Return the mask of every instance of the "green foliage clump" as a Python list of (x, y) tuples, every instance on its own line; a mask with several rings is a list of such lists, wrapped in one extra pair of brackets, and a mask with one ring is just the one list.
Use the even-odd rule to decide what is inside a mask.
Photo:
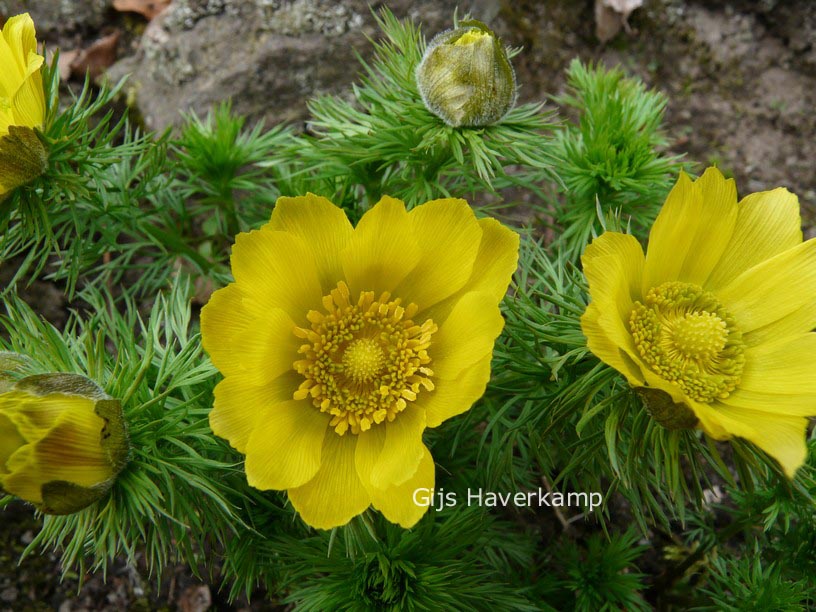
[(646, 547), (638, 544), (638, 535), (631, 530), (620, 534), (614, 534), (607, 540), (602, 534), (592, 534), (584, 545), (572, 544), (561, 547), (553, 571), (563, 575), (560, 591), (549, 596), (551, 601), (561, 598), (559, 608), (579, 611), (628, 610), (646, 610), (650, 608), (640, 594), (646, 588), (642, 580), (646, 577), (637, 570), (635, 563)]
[[(87, 319), (74, 314), (61, 332), (42, 320), (22, 301), (11, 296), (6, 299), (6, 314), (0, 321), (10, 340), (0, 339), (1, 349), (27, 356), (30, 361), (26, 371), (9, 373), (16, 376), (53, 372), (81, 373), (95, 381), (111, 396), (121, 401), (132, 449), (131, 457), (107, 498), (79, 512), (63, 516), (44, 516), (43, 527), (26, 549), (28, 555), (43, 545), (63, 550), (63, 571), (82, 568), (90, 557), (92, 570), (103, 570), (119, 555), (134, 564), (138, 554), (144, 554), (150, 571), (158, 577), (171, 562), (182, 560), (197, 569), (207, 540), (231, 538), (242, 523), (229, 499), (235, 479), (232, 460), (224, 442), (210, 435), (206, 405), (211, 401), (215, 370), (203, 356), (197, 333), (190, 335), (190, 311), (187, 302), (188, 287), (178, 284), (167, 297), (159, 297), (145, 322), (131, 302), (124, 315), (109, 307), (108, 297), (92, 289), (81, 294), (97, 312)], [(228, 476), (214, 481), (213, 470)], [(117, 348), (115, 355), (108, 350), (109, 343)]]
[(596, 210), (599, 206), (603, 216), (618, 209), (624, 218), (631, 218), (636, 233), (640, 235), (651, 225), (681, 166), (679, 158), (662, 152), (668, 143), (660, 127), (668, 99), (661, 92), (648, 90), (639, 80), (626, 77), (620, 69), (586, 65), (576, 59), (572, 61), (567, 72), (568, 92), (555, 101), (578, 115), (577, 124), (568, 124), (555, 134), (554, 151), (559, 177), (563, 184), (563, 198), (556, 207), (555, 219), (561, 233), (560, 240), (571, 254), (579, 255), (593, 232), (599, 229)]
[[(507, 523), (490, 518), (481, 508), (469, 508), (443, 516), (434, 513), (409, 532), (382, 521), (362, 520), (348, 530), (343, 539), (336, 540), (326, 556), (327, 537), (310, 538), (310, 543), (315, 544), (311, 554), (302, 554), (302, 548), (290, 548), (284, 562), (290, 569), (284, 579), (292, 588), (287, 600), (304, 610), (389, 610), (484, 609), (486, 602), (503, 610), (525, 611), (538, 609), (529, 598), (529, 587), (524, 584), (531, 562), (531, 540), (523, 534), (511, 531)], [(514, 574), (517, 580), (507, 581)]]
[(351, 101), (339, 96), (318, 97), (310, 102), (310, 134), (299, 137), (294, 144), (292, 168), (298, 183), (315, 181), (329, 190), (321, 193), (359, 215), (385, 194), (404, 200), (408, 207), (439, 197), (465, 197), (472, 199), (482, 194), (496, 195), (503, 187), (531, 184), (551, 174), (548, 135), (553, 128), (551, 112), (544, 112), (542, 104), (526, 104), (513, 109), (499, 123), (479, 128), (452, 128), (430, 112), (423, 103), (416, 84), (415, 72), (424, 52), (425, 43), (419, 29), (410, 22), (399, 22), (390, 12), (384, 11), (377, 18), (385, 36), (383, 41), (374, 43), (374, 59), (370, 64), (363, 62), (364, 73)]

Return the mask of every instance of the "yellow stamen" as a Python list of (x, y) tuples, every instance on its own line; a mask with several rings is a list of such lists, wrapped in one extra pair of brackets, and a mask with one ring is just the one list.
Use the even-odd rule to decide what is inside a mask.
[(713, 294), (696, 285), (680, 282), (667, 282), (649, 290), (643, 302), (635, 302), (630, 318), (630, 328), (638, 351), (651, 370), (663, 378), (678, 385), (687, 396), (698, 401), (708, 403), (716, 398), (725, 399), (739, 384), (745, 360), (742, 334), (728, 311), (723, 308)]
[(312, 326), (305, 328), (295, 328), (295, 335), (308, 341), (298, 351), (303, 357), (292, 365), (305, 378), (294, 395), (295, 400), (311, 397), (314, 406), (332, 415), (331, 425), (340, 436), (349, 431), (357, 434), (385, 421), (393, 421), (398, 413), (405, 409), (408, 401), (414, 401), (422, 389), (433, 391), (431, 359), (428, 352), (432, 336), (438, 329), (430, 318), (420, 325), (410, 319), (419, 309), (414, 303), (403, 308), (399, 299), (390, 300), (390, 293), (383, 293), (377, 300), (373, 292), (361, 292), (356, 302), (351, 301), (348, 287), (343, 281), (322, 300), (326, 312), (310, 311), (306, 316)]

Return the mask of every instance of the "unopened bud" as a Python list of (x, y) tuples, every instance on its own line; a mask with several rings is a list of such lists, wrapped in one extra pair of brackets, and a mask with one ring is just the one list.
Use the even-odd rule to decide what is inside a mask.
[(501, 119), (512, 107), (516, 98), (516, 85), (514, 71), (509, 61), (507, 51), (497, 36), (484, 24), (475, 20), (460, 22), (459, 27), (441, 33), (432, 39), (417, 69), (416, 76), (418, 88), (427, 108), (451, 127), (467, 126), (476, 127), (489, 125)]
[(91, 380), (75, 374), (45, 374), (24, 377), (0, 395), (0, 488), (37, 506), (42, 512), (50, 514), (68, 514), (76, 512), (101, 499), (108, 491), (128, 459), (129, 445), (120, 403), (108, 396)]

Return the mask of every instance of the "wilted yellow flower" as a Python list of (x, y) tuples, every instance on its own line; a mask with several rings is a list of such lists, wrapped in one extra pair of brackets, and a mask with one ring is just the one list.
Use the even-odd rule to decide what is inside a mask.
[(432, 39), (417, 69), (416, 78), (419, 91), (427, 108), (450, 126), (487, 126), (499, 120), (512, 108), (516, 98), (515, 74), (508, 58), (507, 51), (499, 38), (484, 24), (476, 20), (462, 21), (459, 27), (441, 33)]
[(41, 70), (44, 58), (38, 54), (34, 25), (28, 13), (10, 18), (3, 28), (0, 37), (0, 106), (0, 198), (15, 188), (42, 174), (46, 168), (47, 154), (34, 129), (42, 129), (45, 116), (45, 101)]
[(129, 448), (120, 406), (91, 381), (81, 376), (70, 374), (47, 374), (25, 377), (0, 395), (0, 488), (36, 505), (43, 512), (53, 514), (68, 514), (78, 511), (101, 498), (108, 490), (127, 460)]
[(372, 504), (391, 521), (409, 528), (428, 510), (413, 503), (414, 489), (434, 487), (434, 462), (421, 437), (424, 430), (466, 410), (483, 394), (489, 376), (493, 344), (504, 324), (498, 307), (518, 260), (518, 236), (492, 219), (477, 220), (465, 200), (434, 200), (407, 212), (402, 202), (385, 196), (352, 227), (343, 211), (324, 198), (312, 195), (278, 200), (270, 222), (259, 230), (237, 236), (231, 261), (235, 282), (216, 292), (201, 313), (202, 344), (225, 377), (216, 388), (210, 427), (246, 456), (245, 468), (249, 484), (255, 488), (287, 490), (291, 503), (309, 525), (325, 529), (344, 524)]
[(646, 257), (635, 237), (608, 231), (588, 245), (582, 260), (592, 300), (581, 320), (590, 351), (625, 375), (631, 385), (639, 389), (654, 417), (669, 427), (698, 427), (711, 437), (720, 441), (735, 436), (748, 440), (777, 460), (790, 478), (806, 459), (805, 433), (809, 416), (816, 415), (816, 312), (816, 240), (803, 241), (797, 197), (783, 188), (752, 194), (737, 203), (736, 184), (711, 167), (694, 183), (682, 173), (651, 230)]

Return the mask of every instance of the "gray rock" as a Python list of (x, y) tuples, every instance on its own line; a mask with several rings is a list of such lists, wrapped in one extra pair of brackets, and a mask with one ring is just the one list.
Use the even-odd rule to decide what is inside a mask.
[[(365, 36), (378, 37), (378, 31), (367, 0), (175, 0), (170, 7), (149, 24), (137, 55), (119, 62), (110, 69), (109, 76), (113, 81), (130, 72), (128, 92), (148, 128), (159, 130), (179, 123), (183, 112), (205, 113), (217, 102), (231, 98), (235, 110), (248, 116), (251, 121), (264, 120), (269, 124), (306, 118), (306, 100), (318, 93), (336, 93), (346, 90), (360, 72), (355, 52), (370, 58), (371, 46)], [(426, 38), (450, 26), (455, 6), (459, 4), (460, 15), (465, 7), (455, 0), (392, 0), (388, 5), (398, 18), (421, 18)], [(491, 9), (493, 0), (478, 0), (476, 8), (482, 12)]]
[(38, 38), (52, 42), (61, 42), (72, 36), (98, 30), (104, 25), (108, 11), (111, 9), (112, 0), (0, 0), (0, 15), (10, 16), (25, 12), (29, 12), (35, 20)]

